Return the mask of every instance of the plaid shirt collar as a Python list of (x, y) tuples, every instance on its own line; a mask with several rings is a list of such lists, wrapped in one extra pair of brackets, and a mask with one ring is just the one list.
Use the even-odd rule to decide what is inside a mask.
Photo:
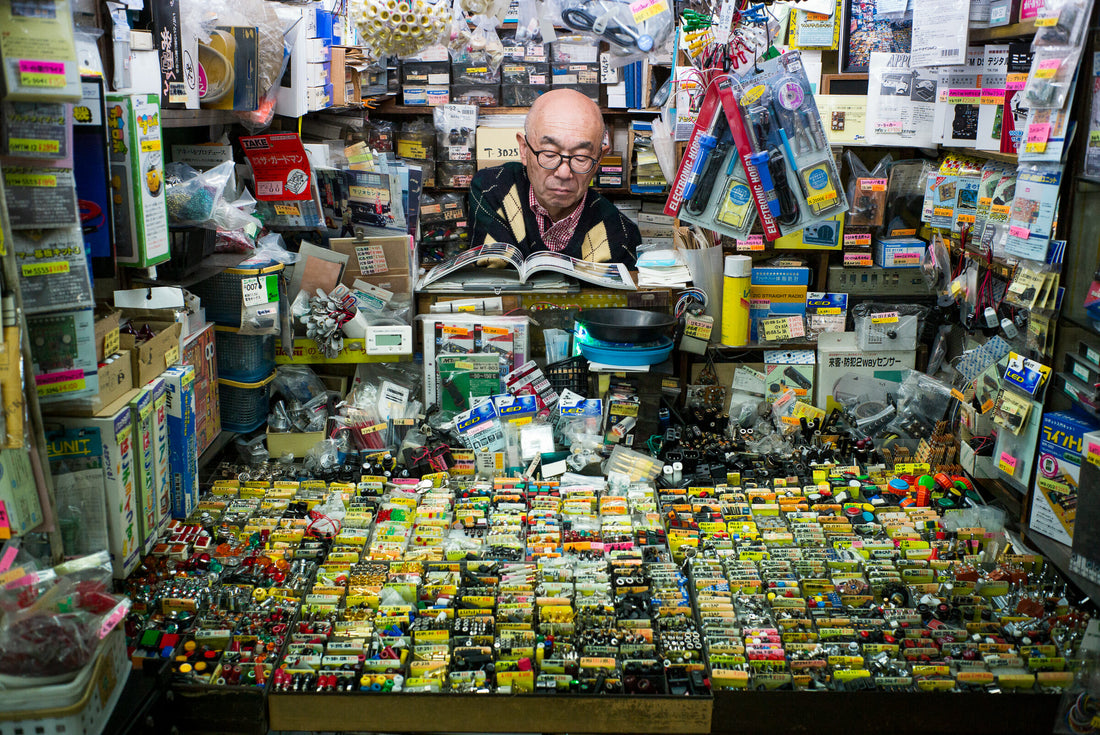
[(547, 249), (554, 252), (560, 252), (566, 249), (575, 231), (584, 207), (584, 202), (577, 206), (570, 215), (556, 222), (553, 222), (548, 210), (538, 202), (532, 185), (529, 189), (529, 204), (534, 213), (535, 213), (540, 235)]

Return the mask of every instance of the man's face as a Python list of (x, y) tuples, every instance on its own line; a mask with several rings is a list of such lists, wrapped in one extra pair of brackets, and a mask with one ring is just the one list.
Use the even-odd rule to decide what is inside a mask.
[(603, 121), (595, 122), (579, 114), (569, 115), (567, 111), (549, 110), (537, 120), (529, 122), (526, 136), (518, 135), (521, 159), (525, 166), (536, 198), (553, 216), (564, 216), (582, 199), (596, 171), (596, 165), (587, 173), (575, 173), (564, 158), (558, 167), (550, 171), (539, 164), (535, 151), (550, 151), (566, 155), (583, 155), (598, 159), (606, 152), (603, 142)]

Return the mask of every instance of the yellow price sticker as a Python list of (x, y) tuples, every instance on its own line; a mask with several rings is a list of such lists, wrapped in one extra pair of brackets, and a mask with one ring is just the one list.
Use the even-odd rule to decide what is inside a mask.
[(56, 74), (32, 72), (20, 72), (20, 86), (26, 87), (47, 88), (61, 88), (66, 86), (66, 80), (64, 74)]
[(1056, 27), (1058, 20), (1058, 14), (1053, 16), (1036, 18), (1034, 22), (1036, 27)]
[(60, 153), (60, 141), (52, 140), (21, 138), (10, 138), (8, 142), (9, 153), (14, 154), (56, 154)]
[(161, 142), (158, 140), (148, 140), (141, 143), (141, 152), (146, 153), (160, 151), (161, 149)]
[(113, 355), (119, 351), (120, 347), (120, 331), (118, 328), (114, 328), (107, 333), (104, 337), (103, 353), (105, 357)]
[(57, 188), (57, 176), (50, 174), (34, 174), (28, 173), (6, 172), (4, 176), (5, 182), (8, 186), (19, 187)]
[(55, 261), (57, 262), (34, 263), (23, 264), (21, 269), (23, 276), (28, 277), (47, 275), (63, 274), (70, 272), (70, 264), (66, 261)]
[(174, 344), (165, 351), (165, 363), (166, 367), (170, 367), (179, 361), (180, 354), (179, 351), (179, 346)]
[(279, 204), (275, 204), (274, 209), (276, 214), (282, 216), (299, 216), (300, 211), (297, 205)]

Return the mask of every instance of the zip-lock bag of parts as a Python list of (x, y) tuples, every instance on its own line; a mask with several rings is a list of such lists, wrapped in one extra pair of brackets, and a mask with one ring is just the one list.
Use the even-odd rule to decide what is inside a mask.
[(870, 303), (863, 303), (852, 309), (858, 346), (862, 350), (915, 350), (920, 332), (921, 320), (926, 311), (925, 307), (913, 305), (889, 305)]

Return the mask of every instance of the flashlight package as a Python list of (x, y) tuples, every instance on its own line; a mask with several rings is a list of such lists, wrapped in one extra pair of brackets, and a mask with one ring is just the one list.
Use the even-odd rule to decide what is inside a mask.
[(686, 198), (679, 214), (680, 220), (741, 240), (747, 239), (757, 218), (748, 178), (726, 127), (727, 139), (717, 143), (705, 162), (702, 174), (690, 197)]
[(792, 52), (760, 63), (760, 69), (743, 77), (720, 81), (717, 86), (734, 141), (751, 185), (766, 239), (772, 240), (847, 212), (848, 203), (799, 53)]

